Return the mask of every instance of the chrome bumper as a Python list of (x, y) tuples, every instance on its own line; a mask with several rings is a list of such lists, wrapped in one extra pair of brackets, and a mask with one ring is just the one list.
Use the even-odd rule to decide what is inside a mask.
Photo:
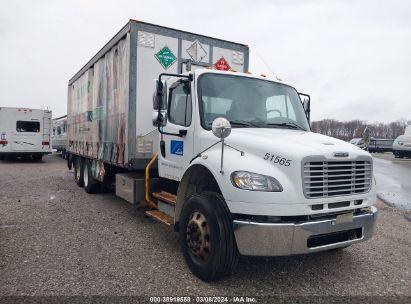
[(377, 208), (371, 207), (368, 212), (353, 216), (349, 218), (342, 216), (337, 216), (331, 219), (305, 222), (291, 223), (264, 223), (239, 220), (233, 220), (234, 232), (239, 252), (243, 255), (262, 256), (279, 256), (308, 253), (327, 250), (335, 248), (342, 247), (369, 239), (372, 235), (374, 226), (377, 216)]

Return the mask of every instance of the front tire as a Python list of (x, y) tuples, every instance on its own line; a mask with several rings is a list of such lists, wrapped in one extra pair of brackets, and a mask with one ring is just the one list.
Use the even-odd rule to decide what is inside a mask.
[(208, 282), (214, 281), (230, 274), (238, 263), (239, 255), (234, 236), (231, 216), (221, 195), (213, 192), (204, 192), (200, 194), (195, 194), (188, 198), (183, 208), (180, 220), (180, 244), (185, 260), (192, 273), (201, 279)]

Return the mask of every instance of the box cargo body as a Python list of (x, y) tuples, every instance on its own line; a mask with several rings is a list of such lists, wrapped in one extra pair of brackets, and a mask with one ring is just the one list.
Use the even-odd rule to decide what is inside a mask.
[(32, 109), (20, 108), (0, 107), (0, 157), (11, 156), (35, 155), (38, 159), (43, 155), (51, 153), (51, 120), (52, 114), (50, 110)]
[(121, 167), (141, 169), (158, 149), (158, 133), (152, 122), (152, 99), (153, 81), (162, 73), (180, 73), (200, 67), (207, 67), (224, 70), (248, 71), (248, 46), (240, 44), (155, 25), (131, 20), (69, 81), (68, 92), (68, 152), (77, 154)]

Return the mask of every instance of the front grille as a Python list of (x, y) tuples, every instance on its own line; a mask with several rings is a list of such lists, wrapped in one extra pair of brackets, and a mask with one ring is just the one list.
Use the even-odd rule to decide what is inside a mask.
[(369, 191), (372, 180), (372, 166), (371, 161), (314, 161), (304, 163), (303, 170), (303, 185), (304, 193), (307, 198), (315, 198), (339, 196), (365, 193)]

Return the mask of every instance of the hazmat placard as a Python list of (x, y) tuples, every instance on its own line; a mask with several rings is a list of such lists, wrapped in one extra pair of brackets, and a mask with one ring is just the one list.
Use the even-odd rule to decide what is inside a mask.
[(156, 53), (155, 56), (156, 58), (164, 68), (164, 69), (168, 69), (168, 67), (172, 65), (177, 59), (170, 49), (166, 46), (165, 46)]

